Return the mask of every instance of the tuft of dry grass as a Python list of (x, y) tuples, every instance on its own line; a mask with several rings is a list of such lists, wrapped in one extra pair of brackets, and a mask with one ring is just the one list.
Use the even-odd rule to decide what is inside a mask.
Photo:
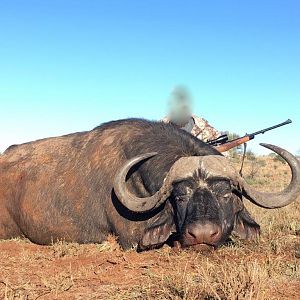
[(58, 241), (51, 246), (51, 248), (53, 252), (53, 256), (56, 258), (60, 258), (70, 256), (78, 256), (81, 252), (82, 254), (83, 248), (77, 243), (70, 243), (63, 241)]
[(109, 237), (108, 235), (107, 241), (106, 241), (102, 243), (97, 245), (97, 250), (101, 252), (110, 252), (114, 251), (122, 249), (121, 248), (117, 241), (117, 238), (115, 236), (111, 235)]
[(0, 285), (2, 285), (4, 290), (3, 299), (6, 300), (28, 300), (31, 292), (34, 288), (31, 284), (27, 283), (25, 283), (18, 285), (13, 285), (6, 281), (0, 281)]
[(70, 290), (74, 284), (74, 281), (71, 269), (67, 272), (63, 272), (50, 277), (45, 277), (41, 278), (41, 282), (43, 285), (45, 290), (45, 294), (48, 293), (53, 295), (53, 297), (57, 298), (60, 293)]

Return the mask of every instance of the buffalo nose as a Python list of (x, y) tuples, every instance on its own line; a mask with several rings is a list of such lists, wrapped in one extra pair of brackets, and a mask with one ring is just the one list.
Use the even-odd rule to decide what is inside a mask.
[(203, 224), (189, 224), (186, 229), (185, 234), (185, 239), (187, 243), (187, 244), (191, 245), (198, 244), (203, 244), (216, 245), (221, 238), (222, 232), (221, 227), (218, 225), (211, 222), (207, 222)]

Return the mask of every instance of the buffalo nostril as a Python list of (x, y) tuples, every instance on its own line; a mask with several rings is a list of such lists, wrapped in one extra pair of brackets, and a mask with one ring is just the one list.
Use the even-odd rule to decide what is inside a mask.
[(209, 239), (213, 242), (218, 241), (220, 239), (221, 235), (221, 228), (218, 226), (216, 225), (210, 230), (209, 235), (210, 236)]
[(210, 233), (211, 237), (212, 236), (219, 234), (220, 230), (219, 231), (219, 226), (213, 226), (213, 228), (211, 228)]
[(196, 240), (197, 238), (197, 234), (192, 231), (193, 230), (188, 230), (188, 234), (194, 239)]

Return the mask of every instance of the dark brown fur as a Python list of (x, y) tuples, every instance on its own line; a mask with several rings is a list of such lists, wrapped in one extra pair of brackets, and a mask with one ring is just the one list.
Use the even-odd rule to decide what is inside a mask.
[(91, 131), (50, 138), (11, 147), (0, 157), (0, 238), (10, 238), (20, 236), (24, 236), (36, 243), (43, 244), (49, 244), (52, 240), (63, 239), (80, 243), (95, 242), (101, 242), (106, 239), (108, 234), (115, 234), (119, 239), (122, 245), (126, 247), (137, 244), (144, 234), (145, 229), (159, 218), (167, 218), (172, 215), (171, 205), (167, 204), (151, 214), (133, 214), (123, 207), (113, 194), (113, 182), (115, 175), (127, 159), (143, 153), (155, 151), (160, 154), (141, 165), (132, 172), (129, 182), (130, 187), (137, 195), (146, 196), (154, 193), (161, 187), (163, 179), (174, 162), (179, 158), (185, 156), (198, 155), (219, 154), (216, 150), (193, 137), (189, 134), (168, 124), (137, 119), (111, 122), (98, 127)]

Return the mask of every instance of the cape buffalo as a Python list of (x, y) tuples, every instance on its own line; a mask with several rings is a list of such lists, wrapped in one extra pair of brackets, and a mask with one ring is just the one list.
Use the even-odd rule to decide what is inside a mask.
[(259, 226), (252, 218), (244, 206), (242, 200), (243, 195), (255, 204), (265, 208), (275, 208), (287, 205), (296, 199), (300, 194), (300, 165), (296, 158), (285, 150), (272, 145), (262, 144), (277, 153), (289, 164), (292, 172), (292, 178), (289, 185), (284, 191), (277, 193), (264, 193), (256, 191), (243, 180), (225, 158), (215, 149), (172, 125), (138, 119), (129, 119), (106, 123), (88, 132), (76, 133), (64, 136), (44, 139), (8, 148), (0, 158), (0, 238), (5, 239), (23, 236), (38, 244), (49, 244), (59, 239), (81, 243), (99, 243), (105, 241), (108, 235), (114, 234), (123, 248), (137, 247), (142, 250), (160, 246), (165, 243), (171, 243), (175, 241), (184, 247), (202, 245), (217, 247), (223, 244), (232, 233), (246, 239), (253, 239), (259, 235)]

